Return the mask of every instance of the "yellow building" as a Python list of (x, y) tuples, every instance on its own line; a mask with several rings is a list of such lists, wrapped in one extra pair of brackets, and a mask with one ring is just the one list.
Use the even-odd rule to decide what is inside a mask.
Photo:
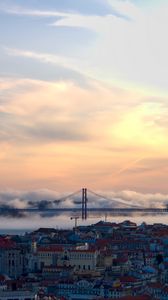
[(39, 247), (37, 251), (38, 268), (40, 269), (44, 266), (51, 266), (55, 265), (60, 266), (74, 266), (76, 270), (95, 270), (97, 265), (98, 257), (98, 251), (94, 249), (84, 249), (86, 250), (76, 249), (64, 250), (62, 247), (58, 246), (52, 246), (48, 247)]

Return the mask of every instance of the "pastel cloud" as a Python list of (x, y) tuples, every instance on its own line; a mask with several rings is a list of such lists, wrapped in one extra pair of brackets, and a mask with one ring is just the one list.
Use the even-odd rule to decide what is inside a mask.
[[(2, 54), (1, 59), (2, 65), (0, 87), (0, 143), (1, 147), (0, 160), (0, 168), (1, 188), (8, 186), (18, 189), (38, 189), (45, 186), (51, 189), (66, 190), (75, 190), (84, 184), (94, 189), (100, 188), (108, 190), (134, 190), (147, 192), (160, 190), (166, 193), (167, 185), (167, 154), (166, 150), (168, 146), (167, 137), (168, 124), (166, 120), (168, 107), (167, 102), (167, 80), (168, 76), (167, 55), (168, 46), (164, 34), (167, 23), (168, 6), (166, 4), (155, 7), (149, 12), (148, 8), (136, 6), (134, 1), (120, 1), (110, 0), (106, 3), (118, 13), (86, 13), (75, 11), (34, 7), (30, 8), (15, 6), (3, 7), (1, 13), (11, 20), (5, 30), (15, 24), (14, 20), (19, 20), (14, 32), (18, 32), (19, 27), (25, 19), (26, 36), (22, 29), (13, 43), (11, 36), (2, 38), (3, 45), (1, 49)], [(77, 39), (75, 34), (66, 40), (69, 33), (76, 33), (77, 29), (81, 39)], [(40, 23), (29, 26), (32, 21), (38, 19)], [(90, 32), (94, 32), (94, 40), (88, 38)], [(40, 31), (44, 34), (40, 36), (40, 44), (37, 38)], [(50, 43), (56, 34), (55, 40), (51, 46)], [(45, 45), (44, 41), (48, 41), (50, 48)], [(51, 39), (46, 39), (49, 33)], [(62, 43), (58, 40), (61, 35)], [(83, 34), (87, 35), (83, 41)]]
[(150, 11), (143, 10), (134, 5), (129, 2), (111, 1), (122, 10), (127, 12), (132, 21), (126, 22), (123, 20), (115, 19), (110, 15), (103, 18), (97, 17), (90, 17), (86, 18), (82, 16), (70, 16), (55, 23), (53, 23), (53, 26), (67, 26), (86, 27), (96, 31), (100, 35), (96, 42), (95, 46), (99, 51), (95, 52), (95, 48), (90, 53), (90, 61), (89, 68), (92, 75), (112, 82), (113, 80), (127, 83), (131, 82), (135, 85), (145, 86), (149, 88), (153, 86), (154, 87), (167, 90), (167, 72), (168, 68), (167, 63), (167, 56), (168, 44), (165, 38), (165, 29), (167, 26), (167, 18), (168, 6), (162, 3), (159, 8), (157, 7)]
[[(1, 187), (5, 187), (8, 183), (10, 187), (27, 188), (31, 186), (38, 189), (45, 184), (52, 188), (56, 185), (61, 190), (66, 184), (68, 189), (79, 188), (84, 182), (94, 188), (99, 185), (106, 189), (111, 186), (115, 188), (126, 188), (127, 184), (132, 190), (135, 186), (141, 190), (151, 190), (155, 184), (156, 190), (161, 183), (158, 179), (158, 174), (162, 181), (162, 175), (155, 162), (160, 157), (166, 158), (166, 151), (167, 143), (165, 130), (154, 122), (159, 113), (160, 119), (166, 110), (156, 105), (156, 111), (151, 111), (149, 106), (146, 102), (147, 95), (135, 93), (131, 91), (107, 86), (95, 81), (89, 81), (90, 89), (83, 88), (69, 81), (61, 82), (47, 82), (24, 79), (20, 80), (9, 79), (1, 83), (1, 91), (4, 99), (8, 90), (6, 101), (1, 103), (1, 126), (0, 134), (1, 150), (0, 165)], [(140, 181), (148, 170), (149, 177), (153, 179), (147, 188), (146, 183)], [(153, 168), (146, 170), (150, 157)], [(163, 183), (162, 190), (166, 189)]]
[[(91, 15), (104, 16), (110, 14), (116, 17), (124, 18), (127, 16), (121, 14), (113, 5), (117, 0), (114, 0), (111, 2), (107, 0), (71, 0), (66, 1), (64, 0), (60, 2), (52, 2), (51, 0), (46, 3), (46, 1), (40, 1), (36, 3), (31, 3), (31, 1), (24, 6), (24, 2), (17, 0), (11, 2), (9, 1), (7, 5), (3, 0), (0, 7), (0, 9), (3, 11), (10, 14), (22, 15), (31, 16), (51, 17), (60, 16), (66, 17), (70, 13), (80, 14), (87, 16)], [(41, 9), (40, 11), (39, 6)], [(28, 7), (34, 7), (33, 8)]]
[[(69, 13), (33, 10), (23, 8), (11, 9), (11, 13), (34, 16), (49, 16), (62, 17), (49, 24), (57, 28), (61, 27), (74, 28), (86, 28), (97, 33), (97, 37), (89, 49), (87, 49), (86, 53), (82, 53), (82, 57), (74, 52), (74, 64), (78, 70), (82, 70), (94, 78), (111, 82), (119, 82), (120, 85), (135, 85), (147, 88), (154, 88), (167, 90), (167, 56), (168, 44), (164, 33), (167, 26), (167, 16), (168, 6), (163, 2), (158, 6), (149, 11), (138, 7), (129, 1), (116, 1), (112, 0), (108, 2), (122, 14), (124, 11), (131, 21), (127, 22), (125, 18), (116, 18), (111, 14), (103, 16), (97, 16)], [(68, 57), (61, 58), (66, 62)], [(94, 50), (99, 48), (99, 52)]]

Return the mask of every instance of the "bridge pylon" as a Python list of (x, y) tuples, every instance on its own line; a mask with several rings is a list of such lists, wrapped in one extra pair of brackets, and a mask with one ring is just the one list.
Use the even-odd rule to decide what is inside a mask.
[(87, 188), (82, 188), (82, 220), (86, 220), (87, 218), (87, 200), (88, 202), (87, 195)]

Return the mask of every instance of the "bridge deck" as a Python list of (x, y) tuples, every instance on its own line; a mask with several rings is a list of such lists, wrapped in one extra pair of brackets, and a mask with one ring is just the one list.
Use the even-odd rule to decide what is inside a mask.
[[(156, 213), (168, 213), (168, 208), (111, 208), (107, 207), (99, 208), (101, 207), (97, 207), (93, 208), (87, 208), (87, 211), (90, 212), (112, 212), (116, 213), (137, 212)], [(8, 210), (14, 210), (20, 212), (28, 212), (32, 213), (43, 212), (51, 212), (55, 213), (60, 212), (81, 212), (81, 208), (46, 208), (42, 209), (36, 208), (27, 208), (23, 209), (14, 208)], [(6, 210), (6, 209), (0, 207), (0, 212), (2, 212)]]

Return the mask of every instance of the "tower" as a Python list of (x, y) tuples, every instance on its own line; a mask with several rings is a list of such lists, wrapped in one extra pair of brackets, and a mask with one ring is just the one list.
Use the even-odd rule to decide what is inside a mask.
[(88, 202), (87, 197), (87, 189), (86, 188), (82, 188), (82, 220), (86, 220), (87, 218), (87, 200)]

